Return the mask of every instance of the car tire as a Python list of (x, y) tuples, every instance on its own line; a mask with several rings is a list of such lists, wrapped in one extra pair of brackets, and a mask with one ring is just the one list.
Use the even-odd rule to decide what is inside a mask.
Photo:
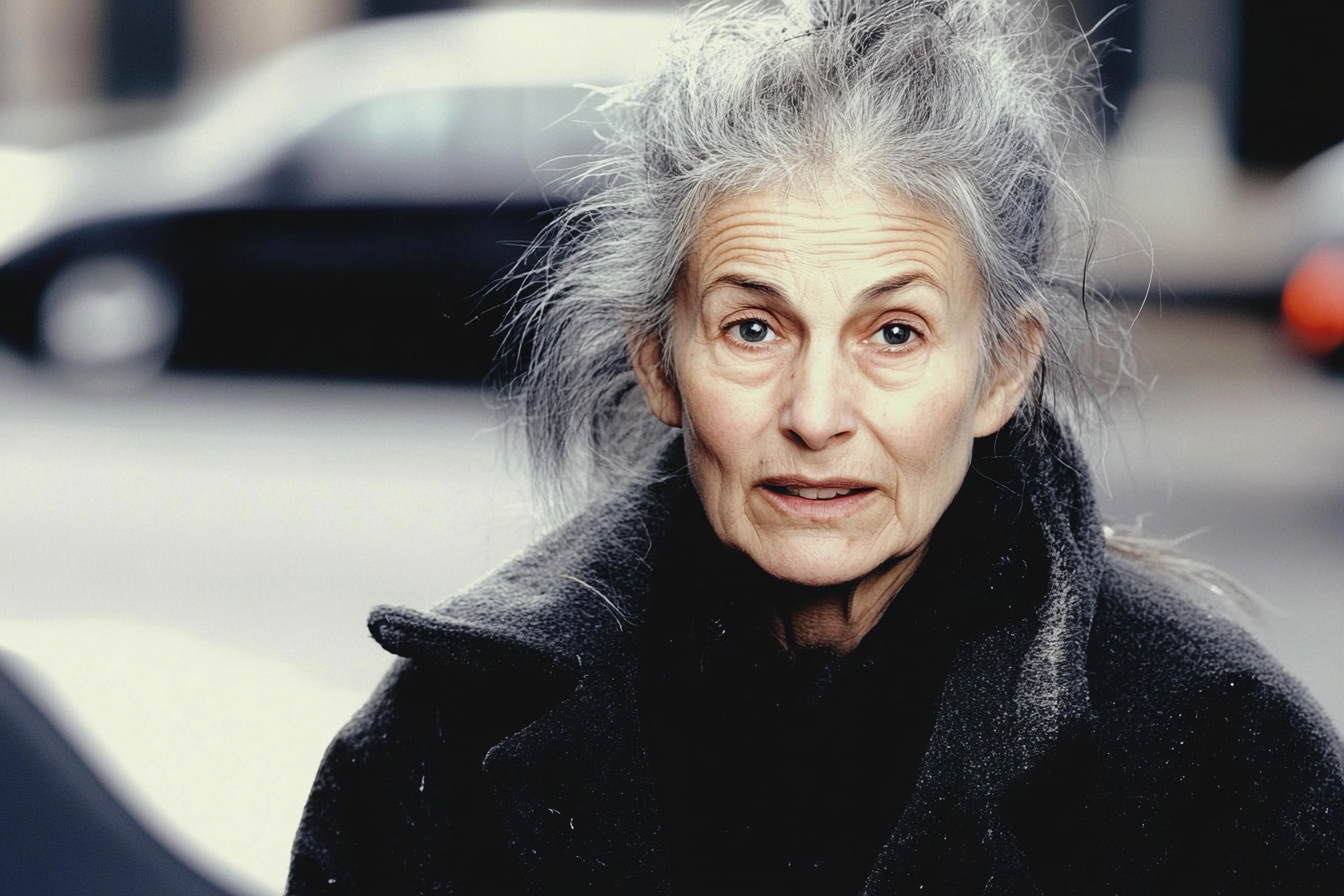
[(115, 385), (142, 381), (158, 374), (170, 355), (178, 334), (181, 316), (180, 296), (171, 279), (156, 265), (144, 259), (125, 255), (98, 255), (77, 259), (60, 270), (52, 279), (40, 299), (37, 320), (39, 350), (48, 363), (62, 372), (92, 383)]

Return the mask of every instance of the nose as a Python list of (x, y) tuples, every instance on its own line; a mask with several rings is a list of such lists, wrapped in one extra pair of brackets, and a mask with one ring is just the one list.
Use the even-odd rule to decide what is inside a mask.
[(784, 388), (786, 392), (781, 409), (780, 426), (786, 437), (799, 446), (812, 450), (819, 450), (845, 440), (854, 433), (857, 421), (853, 405), (853, 391), (848, 367), (838, 351), (813, 347), (801, 353), (791, 366)]

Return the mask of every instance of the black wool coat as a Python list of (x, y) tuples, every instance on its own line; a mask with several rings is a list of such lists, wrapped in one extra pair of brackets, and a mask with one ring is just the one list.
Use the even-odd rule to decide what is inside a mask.
[[(1308, 696), (1241, 629), (1144, 568), (1107, 552), (1081, 457), (1068, 438), (1057, 431), (1045, 450), (1012, 441), (967, 477), (1005, 483), (992, 526), (1029, 528), (1030, 562), (1044, 571), (1039, 595), (998, 599), (999, 578), (1014, 560), (990, 550), (960, 571), (962, 586), (982, 598), (983, 619), (966, 629), (956, 649), (914, 790), (868, 878), (864, 894), (1037, 894), (1344, 893), (1344, 758), (1337, 735)], [(669, 894), (668, 855), (637, 704), (638, 630), (679, 477), (673, 476), (585, 513), (488, 578), (431, 612), (380, 606), (370, 616), (370, 632), (399, 659), (377, 692), (335, 739), (321, 765), (296, 839), (288, 888), (290, 893)]]

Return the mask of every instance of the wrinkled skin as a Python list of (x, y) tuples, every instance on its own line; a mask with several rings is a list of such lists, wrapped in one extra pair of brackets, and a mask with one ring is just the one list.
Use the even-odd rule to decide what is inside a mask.
[(687, 260), (678, 290), (669, 356), (673, 376), (664, 376), (663, 346), (648, 342), (633, 357), (650, 408), (664, 423), (682, 428), (693, 481), (716, 535), (776, 578), (817, 589), (815, 598), (789, 612), (800, 641), (851, 650), (918, 565), (933, 529), (965, 478), (974, 437), (995, 433), (1009, 418), (1022, 397), (1039, 352), (1038, 329), (1024, 324), (1020, 364), (981, 379), (982, 284), (974, 262), (955, 228), (939, 216), (892, 193), (828, 187), (813, 193), (774, 190), (727, 197), (709, 211)]

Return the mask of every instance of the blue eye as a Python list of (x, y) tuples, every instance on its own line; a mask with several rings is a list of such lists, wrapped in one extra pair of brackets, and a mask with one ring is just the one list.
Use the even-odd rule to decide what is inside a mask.
[(913, 337), (913, 331), (910, 326), (896, 321), (883, 326), (880, 332), (881, 338), (884, 343), (890, 345), (901, 345), (906, 343)]
[(759, 343), (765, 340), (770, 332), (769, 326), (761, 320), (746, 320), (737, 324), (738, 334), (743, 341), (750, 343)]

